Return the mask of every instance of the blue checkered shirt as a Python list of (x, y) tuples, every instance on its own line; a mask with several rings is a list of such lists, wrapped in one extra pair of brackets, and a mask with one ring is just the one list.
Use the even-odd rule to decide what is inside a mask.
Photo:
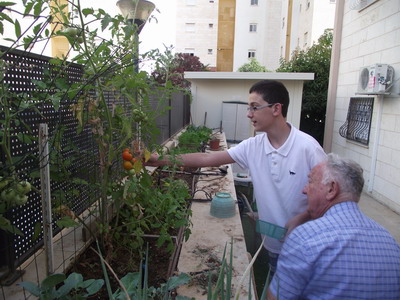
[(400, 300), (400, 247), (389, 233), (381, 226), (363, 214), (355, 202), (344, 202), (335, 205), (328, 210), (323, 217), (306, 223), (296, 228), (288, 237), (283, 246), (279, 259), (276, 273), (269, 287), (274, 295), (279, 299), (371, 299)]

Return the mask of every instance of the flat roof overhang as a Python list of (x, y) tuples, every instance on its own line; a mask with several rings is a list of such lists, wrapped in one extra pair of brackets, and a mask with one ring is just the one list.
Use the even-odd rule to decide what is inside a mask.
[(197, 79), (221, 79), (226, 80), (226, 79), (249, 80), (255, 80), (253, 79), (261, 80), (265, 79), (278, 80), (299, 80), (303, 81), (314, 80), (314, 73), (300, 73), (278, 72), (184, 72), (184, 76), (186, 80)]

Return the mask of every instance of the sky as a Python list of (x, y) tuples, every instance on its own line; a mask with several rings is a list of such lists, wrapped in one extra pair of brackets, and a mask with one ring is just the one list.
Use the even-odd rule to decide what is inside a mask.
[(147, 22), (141, 32), (139, 37), (140, 39), (140, 54), (156, 48), (160, 49), (161, 52), (164, 52), (165, 47), (162, 45), (165, 44), (166, 46), (175, 45), (176, 11), (176, 0), (149, 0), (156, 5), (156, 9), (153, 11), (153, 15), (157, 20), (151, 18)]

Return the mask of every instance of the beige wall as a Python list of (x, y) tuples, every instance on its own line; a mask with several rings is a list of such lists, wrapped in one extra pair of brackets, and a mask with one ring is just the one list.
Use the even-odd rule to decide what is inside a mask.
[[(334, 121), (332, 125), (332, 151), (356, 161), (364, 168), (365, 176), (365, 190), (373, 197), (396, 211), (400, 212), (400, 105), (399, 89), (400, 59), (400, 2), (396, 0), (381, 0), (360, 11), (349, 9), (349, 1), (345, 1), (338, 74), (334, 113)], [(339, 135), (339, 128), (345, 123), (350, 97), (356, 97), (360, 67), (372, 65), (376, 63), (382, 63), (389, 64), (394, 67), (397, 80), (389, 95), (385, 95), (382, 102), (375, 96), (369, 146), (364, 146), (348, 141)]]

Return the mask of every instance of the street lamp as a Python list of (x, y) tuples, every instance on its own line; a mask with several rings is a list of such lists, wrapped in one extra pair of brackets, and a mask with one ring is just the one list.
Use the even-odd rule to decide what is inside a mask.
[(129, 21), (137, 25), (138, 27), (138, 34), (139, 34), (145, 23), (156, 6), (151, 2), (146, 0), (118, 0), (116, 4), (120, 10), (122, 15)]

